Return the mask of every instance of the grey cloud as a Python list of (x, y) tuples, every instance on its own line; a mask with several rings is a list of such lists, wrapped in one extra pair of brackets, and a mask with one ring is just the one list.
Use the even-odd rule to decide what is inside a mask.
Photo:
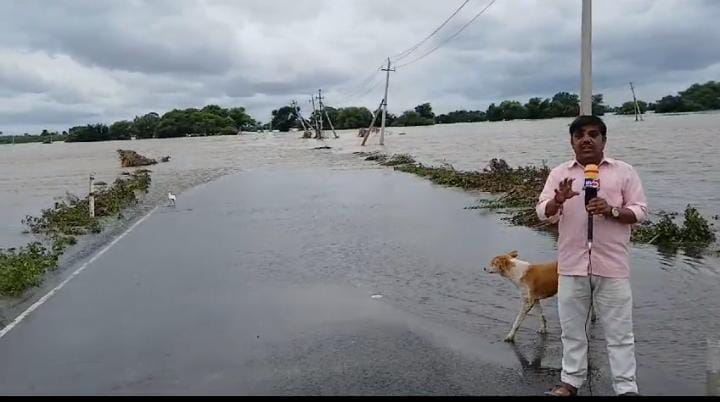
[(81, 2), (18, 2), (13, 3), (10, 13), (4, 13), (0, 20), (9, 32), (8, 41), (16, 46), (69, 55), (82, 62), (107, 68), (148, 73), (191, 73), (208, 74), (225, 72), (233, 65), (234, 34), (229, 28), (197, 14), (178, 12), (178, 4), (196, 6), (195, 2)]
[[(208, 103), (244, 106), (257, 118), (265, 121), (271, 110), (323, 87), (331, 100), (374, 107), (382, 94), (382, 84), (363, 96), (346, 99), (386, 56), (398, 54), (428, 34), (461, 3), (432, 1), (336, 0), (102, 0), (6, 0), (0, 18), (0, 55), (15, 55), (13, 63), (0, 63), (0, 130), (8, 132), (7, 127), (82, 123), (127, 118), (152, 110), (161, 113), (176, 107), (198, 107)], [(580, 8), (578, 1), (513, 0), (499, 1), (459, 36), (425, 59), (394, 72), (391, 79), (392, 108), (397, 113), (425, 100), (434, 103), (437, 113), (459, 108), (485, 108), (490, 102), (539, 96), (548, 97), (561, 90), (579, 92)], [(720, 54), (713, 45), (720, 40), (720, 1), (630, 0), (594, 2), (594, 91), (609, 93), (605, 101), (615, 105), (627, 100), (627, 81), (637, 82), (645, 99), (654, 100), (701, 80), (710, 79), (719, 70)], [(435, 46), (487, 4), (487, 0), (472, 0), (449, 26), (406, 59), (406, 63)], [(19, 112), (13, 105), (19, 102), (33, 110)], [(31, 95), (43, 100), (41, 104), (26, 103)]]

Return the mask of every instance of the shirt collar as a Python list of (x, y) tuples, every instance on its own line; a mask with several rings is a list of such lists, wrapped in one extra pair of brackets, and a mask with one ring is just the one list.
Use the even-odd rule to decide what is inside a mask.
[[(610, 165), (614, 165), (617, 161), (613, 159), (608, 157), (603, 157), (599, 165), (600, 166), (606, 163)], [(577, 165), (577, 166), (584, 167), (575, 159), (572, 160), (567, 163), (567, 168), (572, 168)]]

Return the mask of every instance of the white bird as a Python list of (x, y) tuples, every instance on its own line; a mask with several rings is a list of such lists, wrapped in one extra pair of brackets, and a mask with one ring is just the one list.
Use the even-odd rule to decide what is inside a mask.
[(172, 192), (168, 192), (168, 198), (172, 204), (172, 206), (175, 206), (176, 202), (176, 197)]

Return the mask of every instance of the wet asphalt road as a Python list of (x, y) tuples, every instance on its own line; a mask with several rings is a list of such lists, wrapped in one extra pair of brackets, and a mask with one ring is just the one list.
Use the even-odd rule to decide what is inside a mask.
[[(313, 170), (286, 172), (260, 170), (229, 176), (179, 195), (177, 208), (162, 207), (0, 340), (0, 394), (134, 394), (377, 395), (539, 395), (559, 378), (557, 341), (523, 335), (526, 341), (516, 348), (498, 341), (496, 334), (471, 332), (412, 314), (388, 302), (392, 295), (377, 299), (369, 297), (376, 292), (336, 273), (339, 267), (346, 271), (363, 264), (375, 264), (378, 254), (402, 252), (395, 243), (376, 238), (378, 233), (413, 237), (417, 228), (407, 222), (422, 223), (429, 204), (441, 207), (449, 198), (462, 203), (472, 198), (451, 190), (428, 187), (404, 189), (404, 183), (417, 183), (418, 179), (384, 170), (356, 171)], [(358, 242), (349, 267), (339, 254), (327, 260), (319, 250), (341, 247), (351, 239)], [(439, 259), (432, 247), (411, 249), (414, 261)], [(595, 394), (612, 394), (606, 381), (593, 387)], [(547, 346), (554, 350), (555, 364), (542, 363)], [(322, 232), (330, 224), (335, 237)], [(528, 319), (527, 327), (535, 327), (535, 320)], [(507, 331), (504, 323), (497, 333)], [(383, 244), (393, 246), (380, 251)]]

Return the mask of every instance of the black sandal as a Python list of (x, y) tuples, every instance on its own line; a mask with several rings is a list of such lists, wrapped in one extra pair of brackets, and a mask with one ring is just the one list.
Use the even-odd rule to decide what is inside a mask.
[(562, 382), (550, 391), (545, 392), (545, 395), (552, 396), (568, 396), (572, 397), (577, 395), (577, 388), (567, 383)]

